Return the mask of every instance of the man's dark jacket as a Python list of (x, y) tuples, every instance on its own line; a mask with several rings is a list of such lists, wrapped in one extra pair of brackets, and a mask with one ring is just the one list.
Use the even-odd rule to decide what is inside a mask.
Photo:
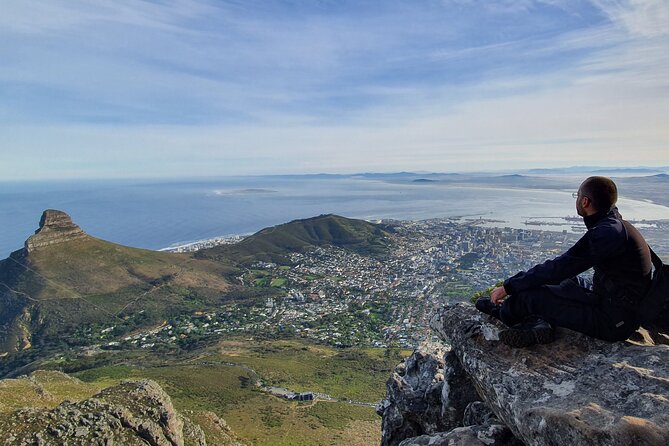
[(652, 262), (648, 245), (636, 228), (622, 219), (615, 206), (608, 211), (603, 211), (583, 218), (588, 229), (582, 238), (566, 252), (556, 258), (535, 266), (528, 271), (519, 273), (504, 282), (504, 288), (509, 295), (544, 285), (556, 285), (585, 271), (592, 267), (594, 271), (593, 282), (593, 292), (614, 304), (628, 306), (638, 302), (648, 289), (651, 279)]

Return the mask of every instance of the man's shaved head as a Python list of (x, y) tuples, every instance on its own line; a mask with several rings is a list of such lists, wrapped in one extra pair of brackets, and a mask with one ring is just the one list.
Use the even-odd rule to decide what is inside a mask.
[(601, 176), (593, 176), (586, 179), (581, 185), (579, 189), (580, 195), (588, 197), (591, 201), (593, 206), (597, 211), (608, 210), (617, 202), (618, 195), (615, 183), (609, 178)]

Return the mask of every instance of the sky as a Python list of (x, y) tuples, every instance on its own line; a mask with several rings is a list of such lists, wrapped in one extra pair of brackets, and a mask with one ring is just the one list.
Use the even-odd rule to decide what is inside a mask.
[(669, 165), (669, 0), (372, 0), (247, 0), (85, 0), (2, 0), (0, 7), (0, 180), (217, 176), (222, 175), (428, 171), (444, 172), (590, 165), (620, 167)]

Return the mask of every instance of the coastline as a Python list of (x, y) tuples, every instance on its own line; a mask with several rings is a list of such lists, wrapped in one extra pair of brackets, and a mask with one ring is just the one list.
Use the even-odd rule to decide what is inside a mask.
[(238, 234), (221, 236), (184, 243), (177, 245), (173, 245), (163, 248), (158, 249), (157, 251), (166, 252), (174, 252), (178, 253), (187, 252), (192, 252), (225, 244), (234, 244), (239, 242), (250, 235), (252, 233), (246, 233), (244, 234)]
[[(68, 213), (91, 236), (127, 246), (163, 251), (184, 252), (237, 241), (266, 227), (327, 213), (371, 221), (387, 220), (418, 221), (432, 219), (468, 219), (487, 227), (579, 232), (578, 226), (563, 220), (563, 216), (573, 213), (574, 203), (568, 188), (547, 190), (533, 187), (511, 187), (498, 177), (471, 178), (467, 181), (494, 181), (501, 184), (464, 184), (461, 178), (456, 184), (445, 179), (420, 186), (410, 182), (382, 181), (370, 178), (356, 179), (298, 177), (224, 178), (185, 183), (132, 181), (96, 183), (96, 189), (82, 182), (52, 187), (48, 184), (0, 193), (5, 200), (0, 218), (0, 243), (1, 259), (20, 247), (37, 226), (39, 216), (44, 209), (59, 209)], [(638, 197), (620, 196), (619, 208), (626, 219), (643, 223), (669, 219), (669, 208), (652, 199), (652, 192), (659, 193), (667, 188), (664, 183)], [(237, 192), (218, 195), (211, 191)], [(551, 224), (536, 224), (537, 219)]]

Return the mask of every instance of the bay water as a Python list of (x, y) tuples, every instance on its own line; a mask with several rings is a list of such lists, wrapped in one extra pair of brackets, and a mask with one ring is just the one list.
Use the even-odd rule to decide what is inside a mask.
[[(0, 183), (0, 259), (23, 246), (24, 240), (37, 229), (41, 212), (46, 209), (58, 209), (66, 212), (90, 235), (124, 245), (152, 249), (160, 249), (221, 236), (252, 233), (265, 227), (332, 212), (349, 218), (416, 220), (434, 218), (483, 219), (482, 224), (506, 227), (572, 231), (577, 222), (566, 221), (562, 217), (576, 215), (571, 190), (510, 188), (434, 182), (390, 181), (351, 176), (317, 176), (298, 176), (232, 177), (190, 180), (129, 180), (22, 182)], [(669, 208), (646, 202), (622, 198), (618, 206), (626, 219), (669, 219)]]

